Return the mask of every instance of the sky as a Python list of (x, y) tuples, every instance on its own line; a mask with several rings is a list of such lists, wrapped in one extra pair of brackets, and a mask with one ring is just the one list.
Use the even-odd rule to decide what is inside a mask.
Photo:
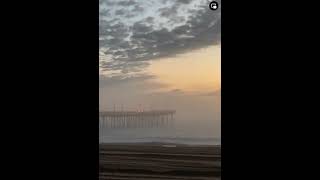
[(220, 41), (221, 33), (221, 15), (220, 10), (215, 11), (209, 10), (209, 0), (100, 0), (99, 29), (99, 98), (101, 110), (113, 110), (115, 104), (116, 109), (136, 110), (142, 108), (146, 110), (157, 109), (177, 109), (177, 118), (180, 124), (190, 128), (196, 125), (203, 128), (214, 129), (214, 135), (218, 137), (220, 133), (221, 75), (221, 45)]

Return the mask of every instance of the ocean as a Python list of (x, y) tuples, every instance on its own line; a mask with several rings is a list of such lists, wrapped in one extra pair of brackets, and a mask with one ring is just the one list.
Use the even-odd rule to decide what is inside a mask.
[(188, 127), (175, 127), (153, 128), (120, 128), (116, 129), (108, 128), (100, 128), (99, 135), (99, 143), (142, 143), (148, 142), (169, 143), (173, 143), (193, 145), (221, 145), (221, 138), (216, 136), (217, 132), (214, 132), (214, 129), (210, 128)]

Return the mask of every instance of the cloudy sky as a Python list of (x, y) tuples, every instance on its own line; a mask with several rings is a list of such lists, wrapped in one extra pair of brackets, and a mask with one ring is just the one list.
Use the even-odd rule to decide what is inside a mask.
[(209, 0), (100, 0), (99, 31), (99, 65), (100, 77), (99, 81), (100, 91), (100, 109), (107, 110), (113, 109), (114, 105), (119, 109), (122, 105), (124, 109), (134, 110), (138, 108), (149, 109), (176, 109), (178, 118), (186, 124), (193, 122), (195, 118), (200, 119), (205, 127), (209, 123), (216, 128), (216, 132), (220, 132), (220, 56), (221, 16), (220, 10), (213, 11), (208, 8)]

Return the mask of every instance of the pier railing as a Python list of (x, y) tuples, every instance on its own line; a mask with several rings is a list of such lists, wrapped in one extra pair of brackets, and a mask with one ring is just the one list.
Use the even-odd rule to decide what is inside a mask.
[(173, 125), (174, 119), (174, 114), (177, 112), (174, 110), (153, 110), (151, 111), (105, 111), (99, 112), (99, 122), (100, 128), (146, 128), (163, 127), (167, 127)]

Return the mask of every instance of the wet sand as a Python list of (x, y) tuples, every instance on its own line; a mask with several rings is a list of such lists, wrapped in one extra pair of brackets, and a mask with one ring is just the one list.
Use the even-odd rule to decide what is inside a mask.
[(189, 180), (195, 179), (200, 180), (220, 180), (221, 172), (221, 150), (220, 146), (208, 146), (172, 144), (150, 143), (120, 144), (111, 144), (100, 144), (99, 156), (99, 180), (125, 180), (129, 179), (140, 180), (178, 180), (182, 179)]

